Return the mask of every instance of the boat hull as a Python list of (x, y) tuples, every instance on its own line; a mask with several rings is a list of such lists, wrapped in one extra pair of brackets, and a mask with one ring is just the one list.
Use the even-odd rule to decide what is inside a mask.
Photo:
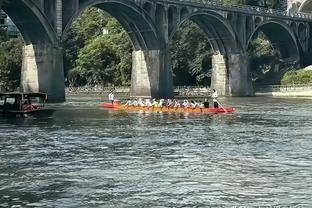
[(108, 109), (119, 110), (131, 112), (136, 112), (140, 111), (147, 112), (161, 112), (180, 113), (199, 113), (208, 114), (227, 113), (234, 113), (236, 109), (227, 107), (228, 108), (194, 108), (196, 109), (190, 108), (177, 108), (157, 107), (141, 107), (127, 106), (112, 104), (104, 103), (99, 106), (106, 109)]
[(51, 117), (52, 115), (55, 111), (54, 109), (38, 109), (36, 110), (32, 110), (14, 111), (5, 111), (0, 112), (0, 115), (4, 116), (2, 117), (13, 118), (19, 118), (36, 117)]

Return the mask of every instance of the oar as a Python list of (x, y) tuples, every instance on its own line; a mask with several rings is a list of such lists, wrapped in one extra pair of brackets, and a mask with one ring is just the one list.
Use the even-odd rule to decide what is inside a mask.
[(227, 113), (229, 112), (217, 101), (219, 100), (216, 100), (219, 106)]

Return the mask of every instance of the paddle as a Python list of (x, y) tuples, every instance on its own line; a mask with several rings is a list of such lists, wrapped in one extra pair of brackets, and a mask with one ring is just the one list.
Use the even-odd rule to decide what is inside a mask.
[(227, 113), (228, 111), (219, 103), (217, 99), (215, 99), (219, 106)]

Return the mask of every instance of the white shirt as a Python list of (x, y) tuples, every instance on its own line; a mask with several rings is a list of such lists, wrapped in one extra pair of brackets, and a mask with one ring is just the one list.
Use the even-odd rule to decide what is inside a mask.
[(217, 102), (218, 94), (216, 91), (212, 94), (213, 102)]
[(138, 101), (138, 106), (144, 107), (142, 106), (144, 106), (144, 102), (141, 100)]
[(130, 100), (128, 100), (125, 105), (126, 106), (131, 106), (132, 105), (132, 101)]
[(146, 99), (145, 104), (145, 106), (150, 107), (152, 106), (152, 104), (149, 99)]
[(113, 93), (109, 93), (108, 97), (109, 95), (109, 99), (110, 101), (114, 100), (114, 94)]
[(135, 99), (132, 103), (132, 105), (136, 107), (137, 105), (138, 107), (138, 101), (136, 100)]

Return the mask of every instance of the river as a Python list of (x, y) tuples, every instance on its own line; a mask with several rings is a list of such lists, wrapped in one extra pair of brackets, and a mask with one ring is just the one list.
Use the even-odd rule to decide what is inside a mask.
[(97, 108), (98, 100), (89, 98), (79, 99), (70, 97), (66, 103), (52, 105), (56, 110), (52, 118), (0, 119), (0, 207), (167, 207), (260, 207), (312, 207), (312, 101), (300, 99), (254, 98), (233, 98), (222, 101), (223, 105), (229, 105), (237, 108), (237, 113), (230, 115), (200, 115), (184, 114), (111, 112)]

